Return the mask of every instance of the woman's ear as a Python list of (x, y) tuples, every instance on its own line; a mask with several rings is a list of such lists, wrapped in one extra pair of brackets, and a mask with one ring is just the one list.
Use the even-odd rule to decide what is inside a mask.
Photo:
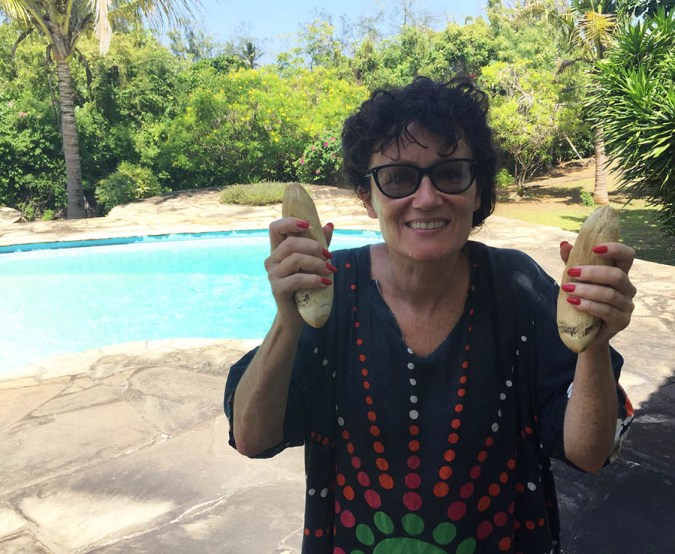
[(358, 195), (367, 211), (369, 217), (377, 219), (377, 214), (372, 202), (372, 196), (370, 190), (359, 188), (357, 192)]

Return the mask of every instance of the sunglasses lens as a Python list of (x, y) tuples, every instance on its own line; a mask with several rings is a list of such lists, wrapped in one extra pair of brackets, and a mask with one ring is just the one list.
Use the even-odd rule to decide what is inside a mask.
[(474, 170), (473, 163), (468, 160), (451, 160), (434, 167), (431, 176), (432, 180), (438, 189), (446, 193), (456, 193), (464, 191), (470, 186), (474, 178)]
[(399, 198), (407, 196), (411, 194), (416, 190), (418, 179), (418, 173), (416, 168), (408, 166), (399, 166), (393, 165), (380, 168), (377, 172), (377, 182), (383, 193), (388, 196), (395, 198)]

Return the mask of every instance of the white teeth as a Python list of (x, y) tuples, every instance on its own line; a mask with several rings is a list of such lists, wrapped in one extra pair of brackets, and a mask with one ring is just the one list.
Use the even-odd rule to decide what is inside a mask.
[(444, 227), (448, 224), (444, 221), (435, 221), (427, 222), (419, 221), (409, 222), (408, 226), (414, 229), (420, 229), (425, 230), (436, 229)]

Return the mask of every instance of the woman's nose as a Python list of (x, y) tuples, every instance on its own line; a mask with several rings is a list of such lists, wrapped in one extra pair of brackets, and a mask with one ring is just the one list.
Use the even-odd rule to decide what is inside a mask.
[(437, 205), (441, 200), (438, 190), (434, 186), (429, 175), (424, 175), (417, 190), (414, 194), (413, 207), (420, 207), (420, 208)]

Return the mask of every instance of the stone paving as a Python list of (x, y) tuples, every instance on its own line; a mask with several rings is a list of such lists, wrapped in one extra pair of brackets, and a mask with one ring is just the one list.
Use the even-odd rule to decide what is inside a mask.
[[(247, 460), (226, 445), (227, 423), (222, 413), (223, 389), (229, 365), (255, 342), (224, 340), (173, 340), (117, 345), (49, 360), (0, 376), (0, 553), (203, 553), (260, 554), (300, 552), (304, 485), (302, 449), (293, 449), (271, 460)], [(675, 396), (675, 267), (637, 260), (631, 275), (639, 291), (633, 323), (614, 342), (627, 360), (621, 380), (639, 414), (618, 461), (594, 477), (557, 465), (565, 554), (672, 554), (675, 550)], [(13, 223), (11, 214), (0, 214), (0, 245), (164, 233), (263, 228), (280, 214), (279, 206), (260, 208), (221, 206), (214, 191), (177, 194), (115, 209), (108, 217), (91, 220), (28, 223)], [(548, 272), (557, 277), (563, 269), (557, 253), (560, 240), (574, 240), (573, 233), (493, 216), (474, 238), (489, 244), (519, 248), (533, 256)], [(337, 228), (376, 228), (356, 199), (342, 190), (312, 188), (322, 219), (333, 221)]]

